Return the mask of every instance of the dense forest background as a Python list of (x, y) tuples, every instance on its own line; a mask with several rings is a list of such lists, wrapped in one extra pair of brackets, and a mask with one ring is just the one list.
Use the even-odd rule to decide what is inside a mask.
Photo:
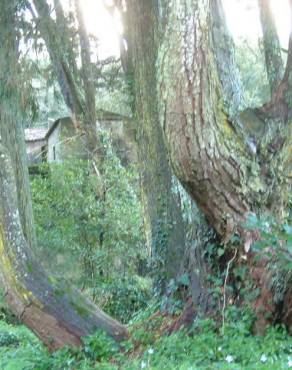
[[(291, 214), (292, 40), (292, 0), (172, 0), (90, 0), (2, 0), (0, 17), (0, 306), (0, 368), (7, 369), (229, 369), (284, 369), (292, 367), (292, 237)], [(50, 160), (48, 135), (62, 123), (70, 122), (73, 133), (54, 146), (54, 159)], [(39, 153), (28, 151), (27, 133), (43, 128), (45, 143)], [(114, 117), (119, 121), (109, 124), (105, 117)], [(71, 156), (60, 155), (69, 148)]]

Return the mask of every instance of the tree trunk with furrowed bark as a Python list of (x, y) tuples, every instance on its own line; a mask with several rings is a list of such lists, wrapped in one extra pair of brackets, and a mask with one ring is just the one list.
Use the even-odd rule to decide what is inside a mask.
[[(289, 192), (291, 188), (291, 129), (292, 125), (291, 38), (285, 74), (271, 102), (254, 110), (249, 108), (237, 113), (229, 109), (239, 95), (238, 84), (230, 83), (230, 76), (236, 76), (233, 60), (224, 43), (220, 44), (210, 26), (223, 21), (212, 17), (220, 17), (220, 12), (212, 10), (212, 1), (205, 0), (173, 1), (158, 58), (157, 69), (160, 120), (166, 139), (173, 167), (178, 178), (206, 216), (210, 224), (214, 227), (224, 243), (228, 242), (233, 234), (241, 235), (245, 249), (239, 253), (247, 253), (256, 235), (245, 230), (243, 225), (250, 213), (262, 214), (267, 212), (280, 220), (287, 205)], [(229, 99), (226, 99), (226, 83), (228, 87)]]
[(8, 148), (12, 161), (17, 184), (17, 198), (21, 222), (22, 222), (23, 232), (28, 243), (33, 249), (36, 245), (36, 236), (34, 224), (32, 205), (30, 198), (29, 177), (26, 162), (26, 151), (23, 126), (24, 120), (23, 110), (21, 106), (22, 96), (22, 82), (19, 76), (19, 67), (17, 59), (18, 50), (17, 49), (17, 35), (15, 25), (16, 24), (14, 13), (16, 5), (16, 1), (12, 0), (3, 3), (1, 7), (0, 22), (1, 27), (0, 38), (0, 120), (4, 124), (0, 124), (0, 137), (2, 142)]

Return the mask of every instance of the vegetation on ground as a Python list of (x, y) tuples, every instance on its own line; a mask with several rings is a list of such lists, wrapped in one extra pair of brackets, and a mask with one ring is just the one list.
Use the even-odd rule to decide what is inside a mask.
[(102, 332), (98, 332), (91, 336), (83, 339), (84, 347), (79, 349), (65, 348), (51, 355), (35, 336), (26, 328), (22, 326), (13, 326), (0, 320), (0, 370), (56, 370), (125, 369), (132, 370), (145, 369), (166, 370), (233, 369), (263, 369), (263, 370), (292, 368), (292, 338), (288, 335), (283, 327), (275, 327), (268, 330), (265, 336), (254, 336), (251, 330), (253, 319), (252, 315), (248, 310), (244, 311), (233, 308), (228, 311), (223, 335), (220, 327), (211, 320), (196, 320), (187, 334), (183, 329), (170, 335), (166, 335), (167, 329), (175, 317), (158, 312), (154, 313), (158, 305), (153, 304), (137, 316), (129, 326), (132, 333), (131, 340), (121, 343), (120, 347)]

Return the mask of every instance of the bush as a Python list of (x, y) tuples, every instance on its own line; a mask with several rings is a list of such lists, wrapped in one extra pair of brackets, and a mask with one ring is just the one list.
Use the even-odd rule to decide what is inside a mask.
[[(104, 142), (106, 154), (98, 176), (95, 168), (90, 161), (79, 160), (71, 161), (61, 164), (51, 165), (49, 176), (33, 176), (31, 182), (32, 186), (33, 202), (39, 246), (37, 252), (39, 259), (45, 264), (48, 269), (54, 264), (56, 272), (63, 277), (70, 280), (89, 293), (95, 301), (123, 321), (128, 320), (132, 314), (144, 306), (147, 295), (145, 287), (138, 283), (141, 264), (146, 264), (146, 253), (141, 206), (139, 198), (137, 172), (132, 168), (124, 168), (117, 157), (113, 152), (106, 136)], [(122, 300), (113, 305), (108, 299)]]

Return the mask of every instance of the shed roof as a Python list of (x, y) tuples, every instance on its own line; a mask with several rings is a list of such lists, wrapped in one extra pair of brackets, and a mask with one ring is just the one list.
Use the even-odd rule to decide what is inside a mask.
[(46, 128), (28, 128), (26, 129), (25, 130), (25, 141), (26, 141), (30, 142), (35, 141), (45, 140), (48, 129)]
[[(101, 109), (99, 109), (98, 111), (97, 109), (97, 114), (98, 120), (103, 121), (121, 121), (129, 119), (129, 117), (116, 113), (115, 113)], [(64, 116), (66, 117), (61, 117), (55, 120), (53, 123), (46, 132), (45, 137), (48, 138), (55, 129), (59, 123), (61, 121), (67, 119), (71, 119), (70, 116)]]

